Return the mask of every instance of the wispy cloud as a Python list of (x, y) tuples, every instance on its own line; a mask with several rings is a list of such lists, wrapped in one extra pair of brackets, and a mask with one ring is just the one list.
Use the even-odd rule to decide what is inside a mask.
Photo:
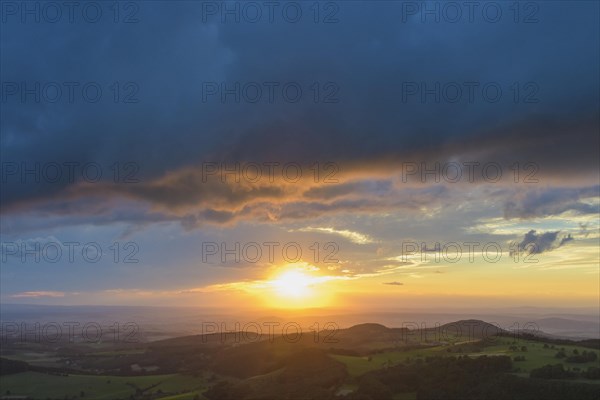
[(65, 292), (55, 291), (25, 291), (27, 292), (22, 292), (11, 295), (10, 297), (15, 298), (30, 298), (51, 297), (56, 298), (65, 297), (66, 293)]
[(334, 228), (328, 227), (307, 227), (297, 230), (303, 232), (317, 232), (328, 233), (340, 236), (345, 238), (354, 243), (359, 244), (366, 244), (373, 243), (373, 239), (367, 235), (358, 232), (347, 230), (338, 230)]

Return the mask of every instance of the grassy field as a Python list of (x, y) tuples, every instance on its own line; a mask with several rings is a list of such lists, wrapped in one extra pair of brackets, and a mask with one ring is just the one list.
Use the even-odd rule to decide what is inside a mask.
[(20, 361), (24, 361), (32, 365), (44, 367), (53, 367), (58, 368), (62, 366), (61, 362), (61, 358), (54, 353), (46, 352), (25, 352), (27, 353), (14, 354), (2, 356), (6, 358)]
[[(59, 376), (35, 372), (25, 372), (17, 374), (2, 376), (0, 382), (2, 389), (2, 394), (6, 394), (9, 390), (11, 395), (26, 395), (36, 399), (44, 399), (48, 397), (58, 398), (79, 396), (83, 390), (86, 399), (128, 399), (130, 395), (135, 394), (137, 389), (144, 390), (145, 393), (156, 393), (160, 391), (165, 394), (165, 399), (182, 399), (193, 398), (195, 394), (204, 390), (207, 386), (203, 378), (175, 374), (127, 377), (79, 375)], [(168, 393), (175, 394), (181, 394), (188, 393), (188, 397), (169, 397)]]
[[(565, 369), (585, 371), (589, 367), (600, 367), (600, 352), (575, 345), (545, 345), (541, 342), (505, 337), (497, 337), (494, 341), (485, 343), (457, 340), (452, 344), (437, 344), (431, 347), (403, 350), (399, 348), (366, 356), (329, 355), (333, 358), (345, 364), (351, 379), (341, 388), (342, 392), (355, 390), (355, 378), (373, 370), (434, 356), (456, 356), (467, 355), (471, 357), (505, 355), (511, 357), (515, 374), (528, 378), (530, 370), (549, 364), (563, 364)], [(84, 398), (89, 399), (107, 400), (126, 399), (137, 393), (156, 394), (156, 398), (163, 400), (192, 400), (196, 397), (203, 399), (202, 393), (209, 387), (208, 378), (200, 376), (195, 377), (178, 374), (170, 374), (139, 376), (104, 376), (73, 374), (62, 376), (30, 371), (0, 377), (0, 397), (9, 391), (11, 395), (26, 395), (34, 399), (78, 397), (84, 392)], [(17, 355), (13, 354), (8, 357), (30, 362), (35, 365), (53, 364), (57, 362), (56, 356), (48, 352), (29, 351)], [(582, 363), (566, 362), (565, 358), (556, 358), (556, 353), (562, 349), (567, 357), (573, 355), (575, 350), (579, 353), (594, 351), (598, 356), (597, 361)], [(137, 354), (140, 349), (121, 349), (110, 351), (97, 351), (94, 355), (111, 357), (119, 355)], [(285, 346), (276, 349), (283, 357), (289, 353), (289, 348)], [(413, 394), (404, 394), (397, 399), (412, 399)], [(524, 357), (524, 361), (515, 361), (515, 357)], [(260, 382), (261, 376), (250, 378)], [(589, 382), (599, 384), (598, 380)]]
[(414, 359), (437, 355), (446, 355), (444, 346), (436, 346), (430, 348), (407, 350), (409, 351), (393, 351), (375, 354), (369, 357), (366, 356), (362, 357), (354, 356), (332, 355), (333, 358), (345, 364), (350, 375), (354, 377), (359, 376), (367, 372), (404, 362), (409, 358)]
[[(590, 349), (578, 346), (568, 345), (553, 345), (556, 348), (544, 347), (544, 343), (520, 339), (515, 340), (508, 338), (498, 338), (497, 343), (490, 346), (486, 346), (482, 352), (476, 353), (469, 353), (470, 356), (487, 355), (505, 355), (509, 356), (514, 360), (514, 357), (521, 356), (525, 357), (524, 361), (513, 361), (513, 366), (523, 372), (529, 373), (533, 369), (541, 367), (548, 364), (562, 364), (567, 369), (579, 368), (583, 371), (589, 367), (600, 367), (600, 352)], [(577, 350), (580, 354), (584, 351), (594, 351), (598, 356), (597, 360), (593, 362), (581, 363), (571, 363), (555, 357), (557, 352), (563, 348), (567, 356), (573, 355), (573, 350)], [(519, 350), (515, 351), (510, 349), (511, 346), (516, 346)], [(521, 351), (522, 346), (526, 347), (527, 351)]]
[[(451, 346), (438, 346), (422, 349), (415, 349), (407, 351), (391, 351), (372, 355), (369, 361), (369, 357), (333, 355), (332, 357), (346, 365), (350, 375), (356, 377), (373, 370), (404, 362), (409, 358), (413, 359), (431, 356), (454, 356), (467, 355), (474, 357), (485, 355), (491, 356), (504, 355), (510, 356), (513, 360), (517, 356), (525, 356), (525, 361), (513, 361), (514, 368), (519, 370), (519, 372), (528, 374), (531, 370), (549, 364), (557, 364), (562, 363), (566, 369), (578, 368), (585, 371), (588, 367), (600, 367), (600, 352), (595, 351), (598, 356), (597, 361), (584, 363), (570, 363), (555, 357), (556, 353), (563, 347), (567, 356), (573, 355), (573, 350), (577, 350), (580, 354), (584, 351), (594, 351), (583, 347), (570, 345), (555, 345), (555, 348), (544, 348), (544, 343), (520, 339), (514, 340), (510, 338), (499, 337), (492, 343), (482, 347), (483, 351), (456, 353), (457, 345)], [(527, 351), (520, 351), (523, 346), (527, 347)], [(516, 346), (518, 350), (511, 350), (511, 346)], [(451, 353), (446, 350), (453, 349)]]

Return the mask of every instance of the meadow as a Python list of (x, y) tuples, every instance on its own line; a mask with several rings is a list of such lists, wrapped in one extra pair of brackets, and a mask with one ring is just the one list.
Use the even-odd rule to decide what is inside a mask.
[(197, 395), (202, 398), (199, 393), (207, 388), (206, 382), (201, 378), (176, 374), (139, 376), (110, 376), (76, 375), (62, 376), (30, 371), (1, 377), (2, 394), (25, 395), (35, 399), (75, 397), (82, 397), (88, 399), (106, 400), (113, 399), (128, 399), (130, 396), (143, 393), (157, 395), (164, 392), (165, 397), (156, 396), (157, 398), (179, 400), (192, 399)]

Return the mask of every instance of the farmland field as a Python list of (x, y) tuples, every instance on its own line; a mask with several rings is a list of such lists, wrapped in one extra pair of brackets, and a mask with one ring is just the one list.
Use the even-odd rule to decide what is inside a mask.
[[(25, 372), (6, 376), (0, 378), (3, 394), (20, 395), (26, 395), (36, 399), (49, 397), (62, 398), (66, 396), (71, 397), (80, 397), (83, 391), (85, 399), (108, 399), (127, 398), (139, 391), (146, 393), (177, 393), (194, 392), (205, 387), (204, 381), (200, 378), (175, 374), (128, 377), (108, 376), (76, 375), (62, 376), (36, 372)], [(164, 398), (183, 399), (187, 397), (166, 397)]]
[[(562, 348), (567, 355), (573, 355), (574, 350), (580, 354), (585, 351), (593, 351), (584, 347), (571, 345), (556, 345), (544, 347), (544, 343), (530, 340), (500, 337), (494, 338), (494, 342), (483, 347), (482, 351), (470, 352), (456, 352), (458, 346), (439, 346), (401, 351), (391, 351), (374, 354), (370, 356), (356, 356), (334, 355), (332, 357), (345, 364), (351, 376), (357, 377), (367, 372), (412, 360), (435, 356), (452, 356), (467, 355), (471, 357), (504, 355), (512, 358), (520, 356), (526, 360), (513, 362), (516, 371), (528, 373), (533, 369), (549, 364), (557, 364), (562, 363), (566, 369), (578, 368), (583, 370), (589, 367), (600, 367), (600, 356), (594, 361), (582, 363), (568, 362), (564, 359), (556, 358), (556, 353)], [(521, 350), (525, 347), (526, 351)]]

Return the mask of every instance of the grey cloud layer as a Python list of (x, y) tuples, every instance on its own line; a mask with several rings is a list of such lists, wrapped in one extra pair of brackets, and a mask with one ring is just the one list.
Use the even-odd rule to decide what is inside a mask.
[[(144, 2), (139, 24), (72, 25), (62, 24), (19, 25), (14, 23), (2, 24), (2, 81), (98, 81), (105, 87), (115, 81), (135, 81), (139, 86), (139, 103), (60, 104), (5, 102), (2, 108), (2, 161), (37, 162), (92, 161), (102, 163), (133, 161), (140, 163), (142, 184), (124, 188), (99, 185), (87, 192), (68, 184), (39, 184), (3, 183), (1, 197), (4, 213), (23, 207), (51, 215), (76, 214), (85, 194), (98, 199), (97, 219), (113, 210), (106, 205), (114, 195), (149, 203), (152, 211), (131, 218), (152, 221), (175, 218), (192, 228), (204, 222), (224, 223), (252, 217), (264, 221), (305, 218), (330, 212), (403, 208), (418, 209), (421, 204), (443, 203), (443, 188), (398, 195), (387, 180), (378, 178), (290, 192), (276, 185), (236, 189), (225, 185), (199, 186), (186, 180), (186, 170), (202, 161), (227, 160), (321, 162), (336, 161), (355, 173), (376, 164), (420, 160), (492, 160), (507, 165), (516, 160), (538, 162), (543, 177), (569, 182), (575, 170), (588, 178), (578, 186), (589, 187), (598, 175), (598, 4), (584, 1), (574, 8), (559, 2), (544, 3), (539, 24), (489, 23), (438, 24), (402, 23), (400, 4), (343, 2), (338, 24), (237, 24), (203, 23), (199, 3)], [(516, 104), (505, 99), (498, 103), (401, 103), (402, 81), (429, 82), (466, 81), (497, 82), (507, 90), (512, 83), (534, 81), (540, 86), (538, 104)], [(298, 103), (222, 104), (218, 101), (202, 102), (201, 89), (203, 82), (299, 82), (307, 91), (312, 82), (334, 81), (340, 87), (338, 104), (314, 104), (308, 96)], [(540, 213), (557, 213), (569, 209), (592, 213), (589, 205), (577, 202), (578, 193), (566, 193), (556, 189), (507, 203), (506, 217), (526, 217)]]
[(538, 254), (558, 248), (571, 241), (574, 240), (571, 235), (561, 235), (559, 231), (539, 233), (538, 235), (535, 230), (530, 230), (518, 245), (518, 249), (532, 254)]

